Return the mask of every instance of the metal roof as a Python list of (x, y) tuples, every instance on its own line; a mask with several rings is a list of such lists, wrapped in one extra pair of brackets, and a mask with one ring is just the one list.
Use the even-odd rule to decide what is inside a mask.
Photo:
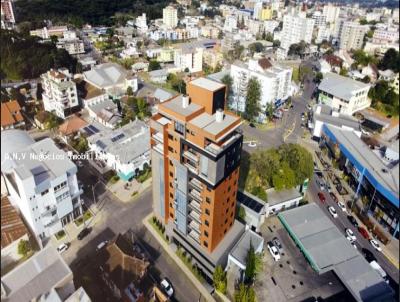
[(225, 85), (215, 81), (202, 77), (201, 77), (189, 82), (194, 85), (210, 91), (215, 91), (225, 87)]
[(277, 191), (273, 188), (272, 188), (268, 190), (267, 191), (267, 200), (269, 205), (271, 206), (275, 205), (289, 201), (300, 198), (302, 197), (301, 193), (296, 189), (294, 188), (283, 190)]
[(182, 95), (177, 96), (171, 100), (163, 103), (159, 107), (162, 111), (162, 107), (164, 107), (186, 117), (199, 110), (202, 108), (201, 106), (192, 102), (185, 108), (182, 105)]
[(111, 86), (120, 84), (124, 82), (128, 74), (128, 72), (123, 69), (120, 65), (113, 63), (106, 63), (95, 66), (91, 70), (84, 72), (84, 76), (87, 81), (98, 87), (105, 88)]
[(369, 89), (370, 85), (356, 80), (333, 73), (326, 73), (318, 88), (321, 90), (333, 95), (341, 99), (350, 100), (354, 93), (365, 89)]
[(207, 132), (213, 135), (217, 135), (240, 119), (240, 117), (227, 114), (224, 113), (224, 117), (222, 121), (217, 123), (216, 118), (216, 114), (212, 115), (209, 114), (205, 112), (192, 119), (189, 123), (197, 127), (202, 129)]
[(263, 237), (262, 237), (256, 233), (250, 230), (246, 230), (246, 232), (245, 232), (237, 243), (233, 248), (230, 254), (233, 257), (243, 265), (246, 266), (247, 255), (251, 244), (255, 250), (259, 249), (260, 245), (263, 245), (264, 241)]
[(378, 297), (391, 297), (393, 293), (392, 289), (387, 285), (379, 274), (374, 270), (357, 250), (352, 247), (350, 243), (320, 208), (316, 203), (311, 203), (306, 205), (279, 213), (278, 217), (293, 239), (303, 252), (313, 268), (320, 274), (333, 270), (338, 276), (357, 301), (381, 301)]

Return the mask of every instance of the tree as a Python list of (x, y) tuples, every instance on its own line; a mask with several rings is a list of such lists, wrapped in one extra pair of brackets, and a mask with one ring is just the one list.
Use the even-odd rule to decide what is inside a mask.
[(215, 270), (213, 276), (213, 283), (216, 290), (224, 294), (226, 293), (227, 285), (227, 280), (226, 271), (225, 273), (221, 265), (218, 265)]
[(307, 44), (307, 43), (303, 40), (298, 43), (297, 43), (290, 45), (288, 53), (289, 57), (291, 55), (296, 55), (300, 56), (300, 55), (304, 54), (305, 50), (306, 50)]
[(225, 74), (221, 80), (222, 83), (226, 85), (226, 95), (229, 99), (230, 94), (231, 96), (232, 90), (233, 80), (231, 76), (228, 74)]
[(260, 42), (257, 42), (250, 44), (248, 48), (249, 48), (249, 50), (252, 54), (257, 53), (264, 51), (264, 45)]
[(148, 68), (149, 71), (157, 70), (161, 69), (161, 66), (159, 62), (155, 60), (150, 60)]
[(367, 74), (361, 81), (365, 83), (370, 83), (371, 80), (369, 76)]
[(323, 74), (321, 72), (317, 72), (315, 76), (315, 82), (319, 84), (322, 80), (323, 78)]
[(143, 41), (137, 41), (136, 46), (139, 50), (143, 45)]
[(299, 68), (299, 78), (301, 82), (305, 82), (303, 81), (307, 78), (305, 77), (310, 77), (313, 73), (312, 69), (308, 66), (302, 66), (302, 64)]
[(357, 67), (358, 65), (365, 66), (366, 66), (371, 63), (376, 63), (376, 59), (373, 57), (364, 52), (365, 51), (358, 49), (360, 50), (355, 50), (353, 53), (353, 58), (355, 61), (355, 66)]
[(138, 114), (139, 119), (143, 119), (151, 115), (148, 103), (142, 98), (138, 98), (140, 99), (137, 99), (137, 105), (138, 109), (137, 116)]
[(253, 246), (251, 242), (250, 241), (249, 251), (248, 249), (246, 260), (245, 278), (247, 284), (251, 284), (254, 280), (258, 273), (262, 272), (262, 260), (260, 255), (256, 254), (256, 253)]
[(245, 222), (246, 217), (246, 213), (245, 209), (241, 206), (238, 206), (237, 213), (237, 217), (240, 221)]
[(133, 94), (133, 90), (131, 86), (128, 86), (126, 92), (126, 93), (128, 96), (132, 96)]
[(31, 249), (31, 245), (30, 247), (29, 241), (22, 239), (21, 239), (18, 244), (18, 254), (19, 254), (25, 257), (30, 251)]
[(394, 91), (392, 87), (390, 87), (388, 82), (384, 81), (378, 81), (375, 86), (370, 89), (368, 95), (372, 101), (371, 106), (376, 109), (384, 112), (389, 115), (395, 116), (399, 116), (399, 95)]
[(393, 48), (389, 48), (391, 49), (388, 49), (384, 55), (384, 56), (380, 62), (379, 61), (378, 67), (382, 70), (390, 69), (396, 73), (400, 72), (400, 55), (399, 51), (398, 51)]
[(80, 153), (84, 153), (89, 150), (88, 142), (86, 138), (82, 134), (78, 139), (74, 139), (70, 142), (72, 147)]
[(259, 82), (256, 78), (251, 78), (248, 83), (247, 87), (247, 91), (245, 109), (245, 117), (251, 122), (255, 122), (259, 115), (261, 109), (259, 104), (261, 97), (261, 86)]
[(273, 47), (276, 48), (280, 47), (281, 43), (280, 40), (273, 40)]
[(266, 112), (265, 112), (269, 121), (272, 121), (273, 120), (273, 116), (275, 109), (273, 104), (272, 103), (268, 103), (266, 107)]
[(236, 302), (256, 302), (256, 300), (255, 293), (253, 288), (242, 283), (239, 285), (239, 289), (235, 291), (234, 300)]
[[(265, 36), (264, 40), (271, 42), (272, 42), (274, 41), (273, 36), (273, 34), (269, 32), (265, 35)], [(265, 30), (264, 33), (265, 34)]]
[(251, 190), (251, 194), (255, 195), (256, 196), (264, 201), (267, 201), (267, 194), (265, 190), (262, 186), (256, 186)]
[(340, 70), (339, 74), (342, 76), (347, 76), (348, 74), (348, 70), (344, 67), (343, 66)]

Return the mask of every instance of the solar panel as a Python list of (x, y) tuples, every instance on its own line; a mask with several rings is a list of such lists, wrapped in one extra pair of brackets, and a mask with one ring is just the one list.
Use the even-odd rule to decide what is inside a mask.
[(237, 193), (237, 198), (240, 203), (253, 210), (257, 213), (259, 213), (262, 209), (264, 205), (257, 201), (253, 199), (247, 195), (239, 191)]
[(107, 147), (101, 140), (98, 140), (96, 143), (97, 146), (103, 150)]
[(115, 142), (119, 140), (124, 137), (126, 136), (122, 133), (120, 134), (119, 134), (116, 136), (112, 138), (111, 139), (112, 142)]
[(90, 136), (94, 134), (94, 132), (88, 127), (84, 127), (84, 131)]
[(95, 127), (96, 126), (90, 125), (87, 127), (94, 133), (98, 133), (100, 130)]

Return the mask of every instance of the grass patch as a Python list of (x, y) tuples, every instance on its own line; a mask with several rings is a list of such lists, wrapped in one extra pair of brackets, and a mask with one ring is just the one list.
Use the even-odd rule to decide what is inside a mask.
[(150, 224), (156, 231), (161, 238), (166, 242), (168, 242), (164, 234), (165, 232), (165, 228), (159, 220), (154, 216), (150, 218), (149, 217), (148, 221)]
[(59, 240), (63, 238), (63, 236), (64, 238), (66, 234), (64, 230), (62, 230), (58, 232), (55, 234), (56, 239)]
[(293, 67), (292, 75), (292, 79), (297, 85), (299, 82), (299, 67)]
[(109, 181), (110, 184), (114, 184), (118, 182), (120, 178), (118, 175), (115, 175), (111, 177)]
[(142, 171), (140, 171), (137, 177), (136, 176), (136, 180), (140, 183), (142, 183), (144, 182), (151, 177), (152, 173), (151, 172), (151, 168), (147, 167), (149, 168), (146, 168)]
[(131, 197), (133, 197), (139, 194), (138, 191), (134, 191), (131, 195)]
[(88, 211), (86, 211), (83, 215), (74, 221), (75, 225), (78, 227), (85, 221), (86, 221), (92, 217), (92, 214)]
[(204, 279), (200, 272), (191, 262), (190, 256), (186, 256), (186, 252), (184, 251), (180, 248), (177, 249), (176, 253), (178, 256), (189, 269), (200, 282), (203, 283), (204, 281)]

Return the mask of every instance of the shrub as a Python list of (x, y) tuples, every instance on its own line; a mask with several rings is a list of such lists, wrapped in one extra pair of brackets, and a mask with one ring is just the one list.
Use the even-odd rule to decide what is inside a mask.
[(153, 223), (156, 223), (156, 219), (157, 220), (155, 216), (153, 216), (152, 219)]
[(21, 239), (19, 243), (18, 244), (18, 254), (19, 254), (25, 257), (30, 251), (31, 249), (31, 245), (30, 247), (29, 241)]

